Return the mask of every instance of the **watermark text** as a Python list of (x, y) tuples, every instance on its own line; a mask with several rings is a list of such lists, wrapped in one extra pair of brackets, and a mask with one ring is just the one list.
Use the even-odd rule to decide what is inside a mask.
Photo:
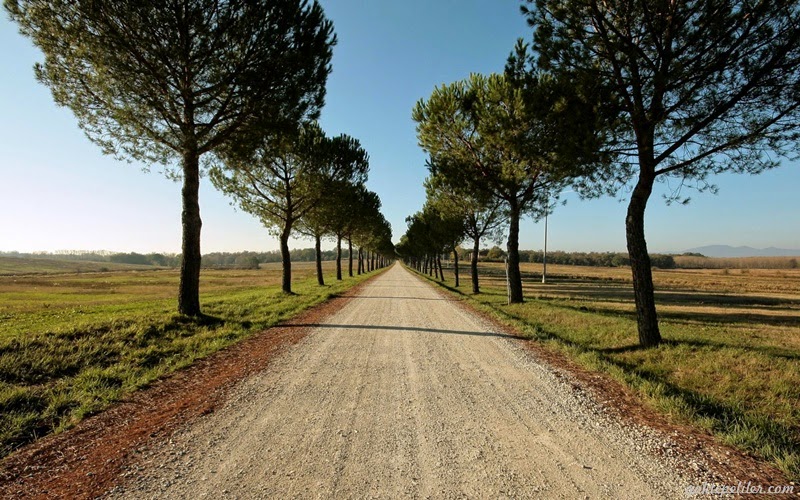
[(711, 495), (762, 495), (793, 494), (795, 491), (795, 485), (783, 485), (773, 486), (753, 484), (750, 480), (747, 482), (740, 482), (734, 485), (727, 484), (705, 483), (694, 485), (690, 485), (685, 488), (686, 496)]

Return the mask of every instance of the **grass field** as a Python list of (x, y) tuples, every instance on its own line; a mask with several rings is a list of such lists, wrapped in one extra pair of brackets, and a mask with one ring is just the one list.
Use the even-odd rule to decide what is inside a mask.
[[(64, 274), (35, 274), (0, 276), (0, 457), (45, 434), (63, 430), (165, 374), (178, 369), (322, 301), (362, 281), (367, 275), (336, 282), (332, 262), (325, 262), (326, 287), (317, 286), (312, 263), (293, 263), (293, 296), (280, 291), (280, 264), (268, 264), (257, 270), (203, 270), (201, 277), (201, 302), (206, 318), (199, 322), (175, 315), (178, 277), (176, 270), (125, 271)], [(32, 273), (48, 272), (44, 269), (33, 269)]]
[(686, 269), (797, 269), (800, 257), (743, 257), (721, 258), (703, 257), (685, 255), (673, 257), (678, 268)]
[[(462, 270), (463, 282), (457, 293), (550, 347), (566, 353), (588, 368), (604, 371), (635, 389), (648, 404), (680, 421), (693, 423), (719, 436), (724, 441), (773, 462), (794, 480), (800, 479), (800, 269), (765, 270), (747, 269), (715, 270), (654, 270), (654, 277), (661, 328), (665, 343), (656, 349), (639, 349), (629, 268), (548, 266), (548, 283), (541, 284), (541, 264), (523, 264), (525, 303), (508, 306), (502, 265), (487, 264), (481, 267), (482, 294), (471, 295), (468, 268)], [(452, 272), (446, 272), (447, 284), (452, 285)]]
[(152, 270), (157, 268), (151, 266), (105, 262), (79, 261), (75, 260), (62, 260), (54, 258), (28, 258), (0, 256), (0, 276), (39, 274), (68, 273), (83, 273), (134, 270)]

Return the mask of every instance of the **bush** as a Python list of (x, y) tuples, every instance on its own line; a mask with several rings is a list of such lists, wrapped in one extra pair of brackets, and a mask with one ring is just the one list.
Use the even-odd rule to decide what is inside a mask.
[(240, 255), (235, 258), (234, 267), (240, 269), (259, 269), (259, 262), (258, 258), (254, 255)]
[(622, 267), (630, 265), (630, 259), (628, 255), (622, 254), (617, 254), (612, 257), (611, 262), (611, 267)]
[(651, 266), (656, 268), (663, 269), (676, 269), (676, 264), (674, 258), (670, 255), (664, 255), (656, 254), (650, 256), (651, 262)]
[(141, 254), (132, 252), (130, 253), (120, 253), (111, 255), (109, 260), (113, 263), (133, 264), (138, 265), (149, 265), (150, 263), (146, 255)]
[(501, 262), (506, 258), (506, 254), (500, 247), (495, 245), (487, 252), (486, 256), (486, 260), (492, 262)]

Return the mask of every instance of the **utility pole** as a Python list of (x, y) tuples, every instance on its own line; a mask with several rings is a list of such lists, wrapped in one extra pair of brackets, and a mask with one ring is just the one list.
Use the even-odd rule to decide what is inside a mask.
[(544, 236), (543, 264), (542, 281), (543, 284), (546, 283), (546, 270), (547, 248), (547, 243), (548, 221), (548, 209), (545, 213)]

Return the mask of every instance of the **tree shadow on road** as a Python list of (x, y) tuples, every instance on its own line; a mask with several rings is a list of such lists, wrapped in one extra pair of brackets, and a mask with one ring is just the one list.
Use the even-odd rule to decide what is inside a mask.
[(357, 325), (327, 324), (314, 323), (310, 324), (287, 324), (282, 326), (301, 328), (319, 328), (332, 329), (355, 330), (381, 330), (404, 331), (438, 334), (477, 336), (487, 337), (512, 338), (520, 338), (514, 335), (498, 332), (476, 331), (452, 330), (417, 327), (380, 325)]

